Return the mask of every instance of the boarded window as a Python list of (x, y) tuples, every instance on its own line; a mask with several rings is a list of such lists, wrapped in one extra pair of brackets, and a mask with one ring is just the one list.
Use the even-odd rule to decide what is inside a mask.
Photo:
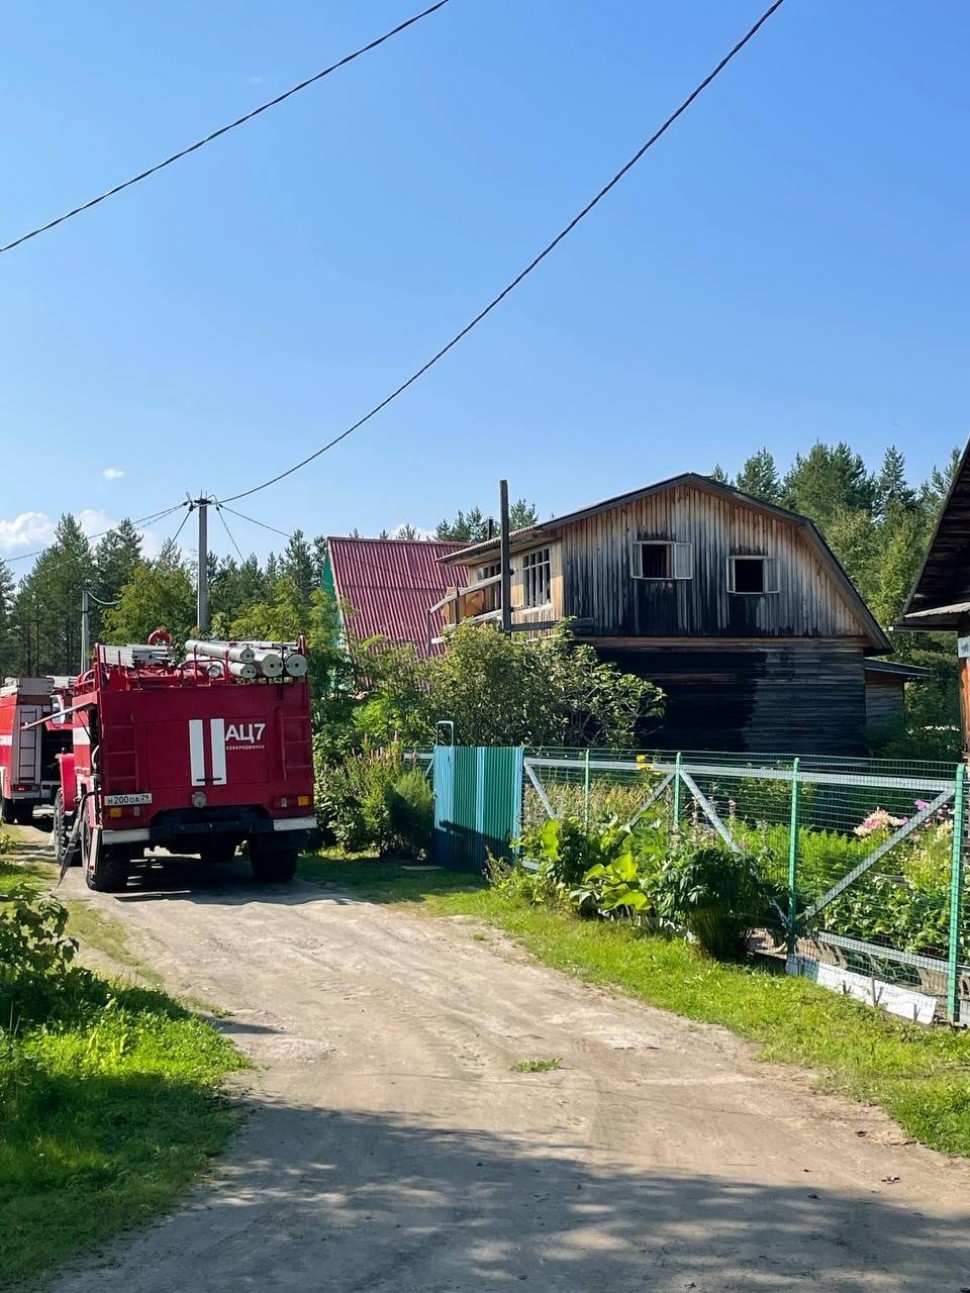
[(551, 565), (549, 548), (544, 548), (523, 555), (523, 603), (525, 607), (537, 607), (547, 605), (551, 599)]
[(760, 595), (777, 592), (776, 560), (762, 556), (734, 556), (729, 559), (728, 568), (728, 584), (729, 592), (741, 595)]
[(633, 578), (645, 580), (690, 580), (693, 576), (693, 549), (691, 544), (660, 540), (634, 542), (631, 562)]

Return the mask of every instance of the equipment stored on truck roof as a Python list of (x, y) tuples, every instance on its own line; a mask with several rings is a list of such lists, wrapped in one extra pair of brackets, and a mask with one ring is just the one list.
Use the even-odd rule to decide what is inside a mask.
[(59, 775), (56, 754), (69, 745), (69, 740), (60, 731), (48, 731), (42, 722), (52, 711), (52, 693), (59, 680), (47, 677), (6, 678), (0, 688), (0, 820), (25, 825), (31, 823), (35, 807), (53, 802), (59, 783)]
[[(55, 802), (55, 846), (62, 874), (73, 861), (80, 861), (89, 888), (110, 892), (125, 889), (131, 869), (151, 846), (180, 855), (197, 853), (206, 864), (231, 860), (238, 846), (246, 842), (254, 876), (264, 882), (291, 880), (308, 830), (315, 826), (309, 688), (305, 670), (295, 676), (284, 668), (291, 656), (306, 661), (305, 643), (190, 642), (185, 660), (177, 664), (167, 634), (154, 634), (148, 643), (118, 647), (95, 645), (91, 670), (60, 691), (51, 725), (69, 724), (73, 748), (60, 758), (61, 779)], [(282, 668), (263, 672), (263, 661), (272, 653)]]

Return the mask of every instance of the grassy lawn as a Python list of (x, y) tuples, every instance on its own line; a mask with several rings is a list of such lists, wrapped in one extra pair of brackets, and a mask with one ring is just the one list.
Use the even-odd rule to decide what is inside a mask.
[(723, 1025), (756, 1045), (763, 1060), (805, 1066), (818, 1072), (826, 1088), (886, 1109), (906, 1132), (927, 1145), (949, 1153), (970, 1156), (970, 1033), (937, 1026), (931, 1029), (908, 1024), (810, 984), (766, 968), (726, 965), (707, 960), (683, 941), (640, 935), (623, 925), (589, 921), (500, 898), (475, 877), (403, 870), (400, 864), (315, 858), (304, 862), (303, 875), (341, 888), (369, 901), (401, 902), (434, 916), (471, 916), (505, 930), (543, 962), (573, 976), (601, 985), (618, 987), (640, 1000), (695, 1020)]
[[(117, 983), (83, 972), (48, 987), (45, 980), (4, 980), (6, 993), (25, 1002), (25, 1022), (0, 1028), (0, 1289), (36, 1280), (61, 1262), (164, 1209), (196, 1178), (225, 1143), (237, 1118), (220, 1088), (226, 1073), (243, 1066), (237, 1050), (204, 1021), (160, 991)], [(0, 864), (0, 893), (24, 873)], [(124, 945), (115, 930), (108, 942)]]

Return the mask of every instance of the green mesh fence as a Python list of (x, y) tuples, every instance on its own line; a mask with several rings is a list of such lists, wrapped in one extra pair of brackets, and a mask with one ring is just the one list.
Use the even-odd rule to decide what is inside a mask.
[(963, 868), (964, 770), (937, 763), (741, 755), (701, 752), (541, 750), (525, 752), (522, 825), (527, 828), (551, 817), (574, 816), (594, 827), (611, 819), (711, 841), (752, 856), (776, 896), (775, 920), (761, 933), (761, 950), (778, 955), (799, 955), (936, 998), (952, 1020), (959, 1015), (959, 1001), (970, 1001), (970, 911)]

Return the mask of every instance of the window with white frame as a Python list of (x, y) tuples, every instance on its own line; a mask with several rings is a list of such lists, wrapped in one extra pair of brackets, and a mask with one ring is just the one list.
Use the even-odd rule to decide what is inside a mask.
[(730, 557), (728, 563), (728, 590), (731, 594), (756, 596), (778, 592), (777, 569), (777, 561), (773, 558), (761, 555), (736, 555)]
[(528, 608), (544, 606), (551, 601), (551, 561), (549, 548), (543, 548), (524, 554), (522, 561), (523, 605)]
[(631, 557), (631, 571), (633, 578), (647, 581), (690, 580), (693, 576), (693, 544), (662, 540), (644, 540), (633, 542)]

